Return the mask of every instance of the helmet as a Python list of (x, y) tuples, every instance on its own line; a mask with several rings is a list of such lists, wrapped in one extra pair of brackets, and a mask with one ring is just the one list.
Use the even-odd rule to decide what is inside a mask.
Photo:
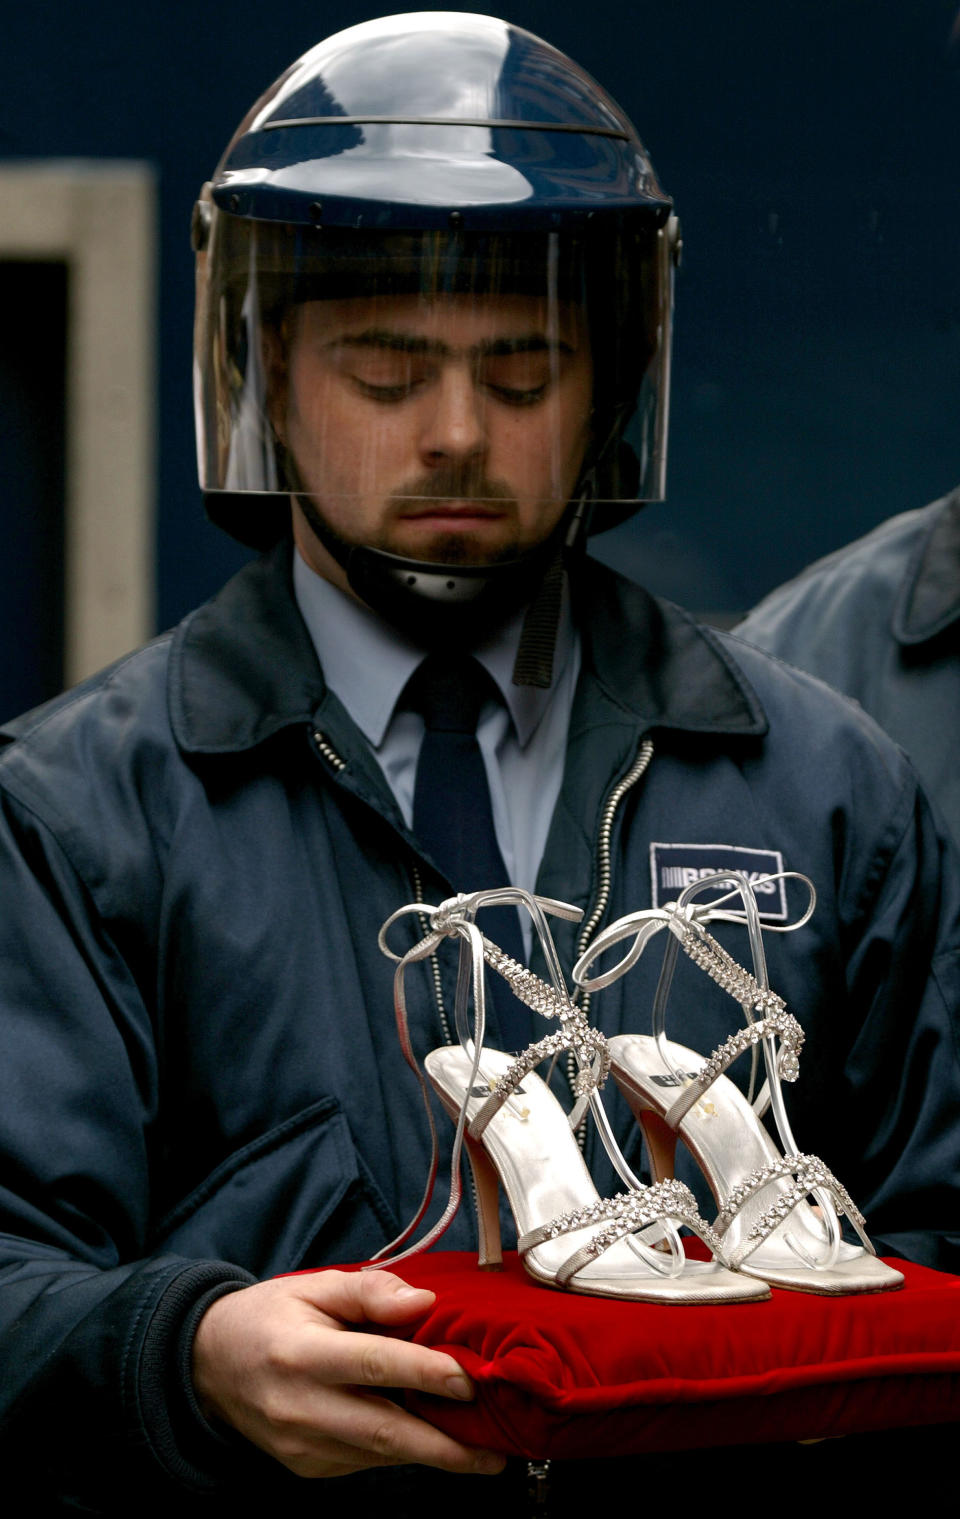
[[(555, 373), (559, 312), (576, 312), (592, 356), (592, 394), (585, 440), (571, 472), (563, 437), (549, 438), (543, 457), (562, 459), (542, 489), (570, 500), (562, 533), (574, 538), (590, 516), (595, 528), (612, 525), (664, 490), (673, 268), (679, 244), (671, 205), (630, 122), (590, 76), (549, 44), (508, 23), (476, 14), (426, 12), (385, 18), (349, 28), (308, 51), (257, 101), (236, 132), (194, 211), (193, 238), (197, 256), (195, 395), (200, 480), (211, 518), (244, 543), (265, 548), (288, 529), (290, 494), (316, 503), (281, 419), (293, 331), (304, 304), (446, 299), (463, 305), (496, 298), (536, 300), (547, 332), (543, 362)], [(439, 567), (345, 544), (324, 538), (366, 600), (377, 600), (378, 582), (433, 604), (473, 602), (525, 577), (515, 565)], [(315, 448), (320, 456), (333, 441), (320, 414)], [(525, 556), (541, 574), (544, 553)], [(323, 536), (323, 519), (313, 510), (309, 521)]]

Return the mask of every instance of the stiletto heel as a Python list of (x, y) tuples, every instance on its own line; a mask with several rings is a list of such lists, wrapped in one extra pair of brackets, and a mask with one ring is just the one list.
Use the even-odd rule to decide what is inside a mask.
[(675, 1154), (678, 1136), (675, 1130), (670, 1128), (649, 1103), (647, 1098), (638, 1093), (636, 1105), (631, 1101), (634, 1114), (642, 1128), (651, 1166), (651, 1173), (656, 1182), (672, 1178), (675, 1174)]
[[(799, 1152), (784, 1106), (780, 1082), (797, 1078), (804, 1031), (768, 985), (757, 904), (748, 878), (725, 873), (696, 882), (667, 907), (625, 916), (598, 936), (574, 968), (574, 978), (591, 991), (606, 986), (635, 964), (652, 935), (666, 926), (671, 933), (654, 1001), (654, 1036), (618, 1036), (610, 1040), (611, 1071), (642, 1128), (655, 1177), (673, 1176), (675, 1142), (681, 1137), (709, 1183), (720, 1211), (714, 1225), (722, 1241), (721, 1257), (731, 1268), (793, 1290), (822, 1294), (880, 1292), (901, 1286), (902, 1274), (876, 1259), (860, 1213), (847, 1192), (818, 1157)], [(664, 1038), (665, 1007), (680, 947), (741, 1005), (748, 1023), (704, 1060), (692, 1050)], [(755, 975), (741, 968), (703, 926), (714, 917), (745, 923), (749, 930)], [(768, 1079), (752, 1104), (724, 1073), (747, 1050), (754, 1063), (750, 1087), (752, 1099), (757, 1055), (762, 1051)], [(718, 903), (695, 905), (697, 893), (733, 881), (744, 906), (741, 913), (722, 911)], [(603, 974), (588, 978), (589, 966), (611, 947), (629, 937), (634, 942), (618, 964)], [(770, 1105), (783, 1148), (780, 1154), (760, 1120)], [(838, 1219), (845, 1215), (861, 1241), (860, 1247), (842, 1241)], [(786, 932), (807, 922), (815, 901), (812, 882), (783, 872), (805, 882), (811, 893), (810, 907), (798, 922), (778, 929)]]
[[(478, 1265), (480, 1269), (494, 1271), (502, 1269), (502, 1251), (499, 1206), (500, 1184), (499, 1177), (481, 1142), (465, 1134), (465, 1146), (473, 1180), (476, 1203), (478, 1239)], [(448, 1108), (452, 1119), (456, 1124), (458, 1113)]]
[[(414, 1220), (371, 1264), (391, 1265), (434, 1244), (451, 1222), (461, 1198), (459, 1156), (465, 1143), (477, 1190), (480, 1264), (491, 1268), (500, 1262), (498, 1191), (502, 1184), (516, 1221), (519, 1251), (529, 1274), (545, 1285), (587, 1294), (674, 1303), (757, 1301), (769, 1295), (765, 1286), (728, 1272), (715, 1262), (687, 1260), (676, 1232), (681, 1226), (691, 1229), (713, 1247), (716, 1237), (699, 1215), (691, 1192), (675, 1178), (647, 1188), (633, 1175), (614, 1138), (597, 1093), (610, 1068), (606, 1040), (590, 1026), (568, 996), (543, 912), (578, 918), (579, 910), (510, 888), (454, 898), (429, 912), (430, 932), (402, 956), (387, 948), (386, 935), (397, 918), (408, 912), (424, 913), (423, 903), (400, 909), (381, 929), (380, 947), (397, 962), (395, 1002), (401, 1045), (426, 1094), (426, 1087), (409, 1044), (403, 978), (408, 964), (427, 958), (445, 936), (459, 938), (461, 957), (455, 1011), (460, 1043), (432, 1051), (423, 1063), (428, 1079), (456, 1126), (452, 1157), (450, 1198), (441, 1218), (414, 1246), (405, 1245), (428, 1209), (436, 1171), (436, 1134), (430, 1117), (435, 1154), (423, 1199)], [(543, 1016), (558, 1020), (559, 1028), (515, 1058), (484, 1046), (484, 963), (505, 977), (519, 999)], [(484, 938), (475, 921), (477, 910), (508, 901), (529, 910), (545, 953), (552, 985), (541, 980)], [(572, 1130), (586, 1107), (592, 1112), (605, 1148), (629, 1191), (607, 1199), (598, 1197)], [(534, 1068), (570, 1049), (578, 1065), (574, 1109), (568, 1116)]]

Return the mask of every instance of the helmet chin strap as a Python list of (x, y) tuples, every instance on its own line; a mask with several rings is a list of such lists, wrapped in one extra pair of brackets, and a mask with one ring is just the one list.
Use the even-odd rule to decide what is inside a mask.
[(513, 684), (548, 689), (552, 682), (557, 635), (562, 608), (563, 585), (566, 568), (583, 551), (593, 510), (592, 474), (583, 486), (579, 497), (564, 516), (560, 528), (563, 538), (554, 537), (554, 550), (526, 611), (512, 676)]
[(528, 605), (513, 675), (514, 684), (550, 687), (554, 647), (559, 620), (565, 553), (582, 539), (588, 508), (585, 492), (546, 541), (514, 559), (488, 565), (452, 565), (409, 559), (377, 548), (347, 542), (332, 530), (308, 495), (298, 492), (295, 498), (316, 537), (344, 571), (352, 590), (360, 599), (415, 642), (426, 648), (455, 644), (468, 647), (479, 641), (524, 604)]

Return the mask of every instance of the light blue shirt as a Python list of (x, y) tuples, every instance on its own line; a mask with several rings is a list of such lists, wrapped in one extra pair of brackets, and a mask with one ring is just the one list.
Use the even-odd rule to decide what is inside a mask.
[[(487, 773), (497, 840), (511, 884), (533, 891), (561, 784), (573, 697), (581, 662), (580, 644), (571, 618), (568, 592), (565, 585), (551, 688), (547, 689), (513, 685), (512, 674), (523, 623), (522, 609), (488, 640), (471, 651), (495, 681), (503, 700), (483, 704), (476, 733)], [(370, 745), (395, 796), (406, 823), (411, 826), (416, 766), (425, 725), (420, 714), (395, 708), (406, 683), (426, 653), (363, 604), (319, 576), (295, 552), (293, 577), (297, 602), (313, 642), (329, 688), (337, 696)], [(520, 914), (528, 954), (531, 933), (526, 914)]]

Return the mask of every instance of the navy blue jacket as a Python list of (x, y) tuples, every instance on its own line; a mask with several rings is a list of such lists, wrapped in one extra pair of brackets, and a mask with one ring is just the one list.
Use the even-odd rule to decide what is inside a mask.
[(928, 506), (890, 518), (865, 537), (820, 560), (760, 603), (738, 629), (738, 634), (853, 696), (909, 754), (928, 794), (940, 808), (955, 840), (960, 844), (960, 766), (957, 756), (960, 739), (960, 488)]
[[(434, 902), (450, 892), (405, 826), (373, 756), (324, 681), (292, 596), (288, 546), (248, 567), (177, 629), (7, 729), (0, 761), (0, 883), (4, 905), (0, 967), (0, 1382), (8, 1467), (23, 1458), (58, 1490), (130, 1513), (148, 1491), (216, 1495), (259, 1480), (302, 1495), (304, 1487), (244, 1445), (207, 1432), (190, 1400), (188, 1362), (191, 1329), (210, 1294), (273, 1272), (366, 1258), (412, 1213), (424, 1180), (429, 1147), (416, 1083), (397, 1053), (389, 965), (375, 945), (382, 919), (417, 893)], [(574, 592), (584, 654), (563, 781), (537, 889), (610, 919), (651, 902), (651, 862), (666, 843), (772, 850), (815, 880), (821, 905), (798, 934), (769, 937), (770, 980), (808, 1031), (799, 1082), (788, 1096), (798, 1142), (823, 1157), (863, 1206), (878, 1246), (950, 1268), (960, 1264), (957, 885), (907, 763), (870, 720), (844, 700), (746, 645), (708, 631), (597, 565), (585, 565)], [(739, 1025), (739, 1009), (688, 963), (675, 981), (672, 1032), (706, 1052)], [(657, 950), (627, 978), (595, 997), (591, 1012), (607, 1032), (647, 1029)], [(447, 1036), (428, 968), (408, 977), (414, 1045), (422, 1053)], [(656, 746), (650, 768), (612, 804), (646, 734)], [(615, 1126), (639, 1165), (639, 1140), (626, 1107), (610, 1094)], [(468, 1246), (473, 1223), (467, 1203), (445, 1243)], [(560, 924), (557, 944), (568, 967), (575, 956), (578, 928)], [(443, 964), (443, 999), (452, 1005), (453, 956)], [(746, 936), (730, 925), (727, 946), (743, 960)], [(614, 1182), (587, 1142), (601, 1191)]]

